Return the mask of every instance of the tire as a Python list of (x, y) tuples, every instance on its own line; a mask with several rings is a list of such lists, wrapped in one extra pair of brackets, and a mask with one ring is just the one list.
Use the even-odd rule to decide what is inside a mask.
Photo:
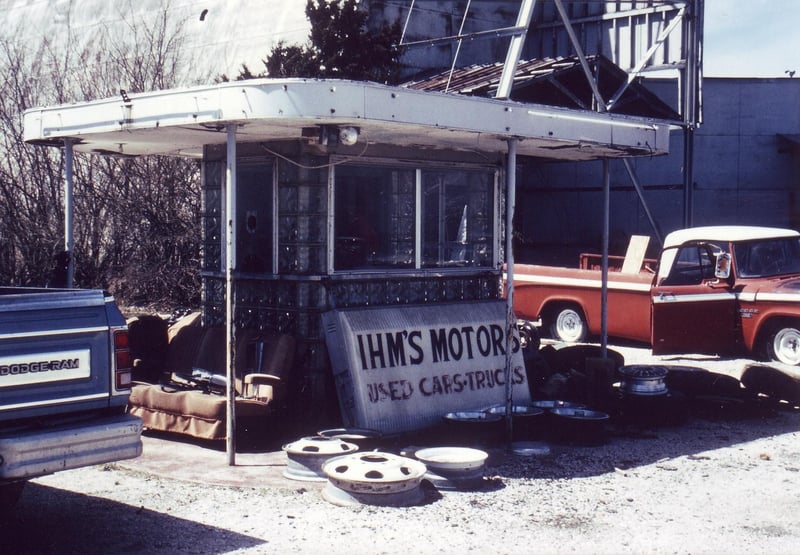
[(793, 366), (800, 365), (800, 329), (789, 322), (773, 326), (767, 336), (765, 347), (766, 356), (770, 360)]
[(550, 336), (554, 339), (567, 343), (576, 343), (581, 342), (586, 339), (588, 329), (588, 325), (581, 309), (574, 305), (562, 305), (552, 311), (549, 326), (548, 325)]
[(531, 322), (523, 320), (517, 320), (517, 327), (519, 332), (521, 347), (524, 349), (532, 351), (538, 351), (541, 345), (541, 342), (538, 330), (536, 328)]

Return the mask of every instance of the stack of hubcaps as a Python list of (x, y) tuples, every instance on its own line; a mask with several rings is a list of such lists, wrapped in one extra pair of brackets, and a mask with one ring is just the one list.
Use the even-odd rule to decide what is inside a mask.
[(420, 487), (421, 482), (428, 468), (422, 462), (390, 453), (374, 451), (345, 455), (331, 459), (324, 464), (322, 470), (327, 477), (328, 482), (322, 492), (323, 498), (334, 504), (346, 506), (364, 504), (388, 506), (411, 506), (421, 503), (424, 498), (424, 493)]

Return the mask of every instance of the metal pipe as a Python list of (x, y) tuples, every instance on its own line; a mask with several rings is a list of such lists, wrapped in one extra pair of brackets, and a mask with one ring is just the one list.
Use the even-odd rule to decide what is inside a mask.
[(514, 26), (510, 27), (505, 27), (481, 31), (472, 32), (461, 35), (454, 35), (443, 37), (418, 40), (405, 43), (401, 42), (398, 46), (407, 49), (424, 46), (430, 47), (444, 44), (448, 44), (460, 40), (479, 40), (503, 38), (507, 36), (514, 36), (527, 31), (527, 27), (521, 27)]
[(658, 226), (645, 200), (643, 189), (629, 158), (623, 158), (623, 162), (636, 191), (642, 206), (659, 243), (660, 246), (663, 246), (663, 239)]
[(687, 26), (686, 55), (687, 64), (683, 72), (684, 80), (683, 112), (684, 122), (684, 203), (683, 226), (689, 227), (693, 226), (694, 182), (694, 155), (695, 131), (702, 119), (702, 33), (704, 14), (704, 5), (703, 0), (696, 0), (691, 4), (692, 10), (690, 18), (691, 23)]
[(693, 204), (694, 164), (694, 125), (689, 125), (684, 128), (684, 149), (683, 153), (684, 159), (684, 204), (683, 227), (691, 227), (693, 224)]
[(554, 0), (555, 4), (571, 42), (572, 45), (575, 50), (588, 83), (592, 89), (593, 95), (597, 104), (597, 111), (602, 112), (606, 112), (606, 104), (599, 90), (598, 86), (589, 66), (586, 57), (566, 11), (561, 0)]
[(505, 238), (506, 280), (506, 320), (505, 387), (505, 411), (507, 438), (510, 445), (513, 435), (513, 386), (512, 382), (513, 370), (513, 355), (512, 350), (514, 337), (518, 335), (516, 328), (516, 319), (513, 307), (514, 279), (513, 222), (515, 207), (517, 139), (511, 138), (508, 142), (508, 150), (506, 170), (506, 234)]
[(515, 27), (521, 30), (512, 36), (495, 97), (501, 99), (508, 99), (510, 96), (516, 72), (521, 54), (536, 2), (536, 0), (523, 0), (517, 19)]
[(402, 31), (400, 40), (400, 44), (402, 47), (404, 41), (407, 29), (410, 21), (411, 15), (413, 13), (415, 2), (415, 0), (412, 0)]
[[(73, 193), (74, 188), (73, 183), (73, 143), (72, 139), (64, 139), (65, 171), (64, 202), (64, 250), (67, 257), (67, 265), (66, 282), (63, 286), (69, 288), (73, 288), (74, 284), (74, 258), (73, 254), (74, 246), (74, 239), (73, 224), (74, 216)], [(59, 256), (58, 264), (62, 263)]]
[[(463, 40), (459, 39), (457, 42), (456, 51), (454, 56), (452, 62), (445, 89), (445, 92), (448, 92), (452, 77), (452, 75), (455, 69), (462, 44)], [(458, 34), (460, 36), (462, 35), (464, 26), (468, 15), (471, 3), (471, 0), (467, 0), (467, 5), (464, 12)]]
[(227, 223), (226, 232), (226, 332), (227, 339), (226, 360), (227, 383), (226, 388), (227, 403), (226, 420), (226, 449), (228, 457), (228, 464), (232, 466), (236, 465), (235, 425), (236, 421), (235, 414), (235, 367), (236, 355), (235, 324), (234, 320), (235, 315), (234, 271), (236, 263), (236, 224), (237, 220), (236, 209), (237, 188), (236, 141), (236, 124), (227, 124), (226, 181), (225, 209)]
[(601, 284), (601, 358), (607, 358), (608, 331), (608, 283), (609, 261), (610, 211), (610, 173), (609, 169), (610, 163), (608, 158), (604, 158), (602, 162), (603, 166), (603, 218), (602, 241)]

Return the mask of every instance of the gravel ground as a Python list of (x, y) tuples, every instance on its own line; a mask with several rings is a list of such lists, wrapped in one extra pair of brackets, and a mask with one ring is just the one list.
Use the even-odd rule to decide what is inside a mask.
[[(784, 406), (727, 406), (710, 404), (697, 407), (681, 425), (648, 428), (613, 427), (606, 442), (598, 446), (552, 445), (549, 456), (517, 456), (503, 448), (491, 449), (484, 484), (479, 490), (442, 492), (426, 485), (424, 502), (413, 507), (337, 506), (322, 498), (322, 485), (287, 480), (286, 487), (225, 487), (176, 481), (111, 465), (68, 471), (34, 480), (26, 489), (14, 513), (0, 524), (0, 553), (265, 553), (400, 554), (526, 553), (781, 554), (798, 553), (800, 542), (797, 501), (800, 496), (800, 411)], [(745, 362), (699, 358), (669, 360), (737, 375)], [(621, 349), (628, 364), (654, 360), (645, 349)]]

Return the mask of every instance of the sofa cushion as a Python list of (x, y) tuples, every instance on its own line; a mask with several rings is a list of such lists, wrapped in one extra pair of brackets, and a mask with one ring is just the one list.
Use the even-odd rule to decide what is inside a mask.
[[(180, 390), (165, 385), (149, 384), (138, 384), (133, 387), (129, 401), (129, 412), (142, 418), (144, 427), (153, 430), (186, 434), (199, 438), (216, 440), (225, 438), (227, 405), (226, 396), (206, 393), (198, 390)], [(237, 419), (266, 419), (270, 412), (269, 404), (254, 400), (238, 398), (235, 406)]]

